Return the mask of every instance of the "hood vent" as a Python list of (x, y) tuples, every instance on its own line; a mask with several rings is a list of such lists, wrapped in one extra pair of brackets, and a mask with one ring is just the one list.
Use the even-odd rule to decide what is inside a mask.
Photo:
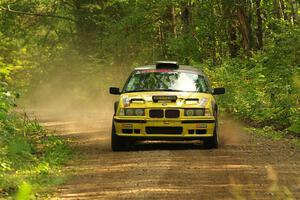
[(152, 98), (153, 102), (157, 103), (158, 102), (176, 102), (177, 100), (177, 96), (173, 95), (170, 95), (166, 96), (153, 96)]
[(185, 104), (195, 104), (199, 102), (199, 99), (197, 98), (188, 98), (186, 99), (185, 100)]
[(130, 103), (145, 103), (145, 100), (141, 98), (132, 98), (131, 100), (130, 98)]
[(184, 101), (197, 101), (198, 103), (199, 99), (197, 98), (188, 98)]

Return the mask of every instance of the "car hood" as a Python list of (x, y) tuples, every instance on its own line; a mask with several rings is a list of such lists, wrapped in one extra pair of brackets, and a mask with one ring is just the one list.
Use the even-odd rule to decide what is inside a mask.
[(212, 95), (206, 93), (184, 92), (136, 92), (134, 93), (125, 93), (121, 95), (120, 100), (120, 106), (123, 107), (179, 107), (197, 107), (197, 108), (201, 107), (206, 108), (204, 107), (209, 107), (214, 99)]

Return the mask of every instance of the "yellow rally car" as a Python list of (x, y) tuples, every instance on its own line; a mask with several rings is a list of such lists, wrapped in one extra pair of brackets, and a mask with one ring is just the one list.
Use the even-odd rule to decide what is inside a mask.
[(111, 147), (113, 151), (125, 150), (134, 142), (140, 140), (203, 140), (205, 148), (217, 148), (219, 143), (218, 134), (218, 107), (215, 100), (214, 95), (225, 94), (225, 88), (211, 88), (209, 80), (201, 70), (186, 66), (180, 65), (176, 62), (161, 61), (154, 65), (134, 69), (121, 92), (119, 88), (113, 87), (110, 88), (110, 93), (116, 95), (120, 95), (119, 101), (115, 103), (115, 111), (113, 119), (111, 141)]

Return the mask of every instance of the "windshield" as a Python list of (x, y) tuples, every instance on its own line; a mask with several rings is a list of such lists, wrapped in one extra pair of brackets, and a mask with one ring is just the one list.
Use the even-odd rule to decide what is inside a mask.
[(124, 88), (123, 92), (127, 92), (150, 91), (169, 91), (192, 92), (201, 92), (206, 93), (208, 92), (208, 88), (205, 81), (204, 77), (200, 75), (191, 72), (187, 72), (162, 70), (142, 70), (138, 71), (131, 76)]

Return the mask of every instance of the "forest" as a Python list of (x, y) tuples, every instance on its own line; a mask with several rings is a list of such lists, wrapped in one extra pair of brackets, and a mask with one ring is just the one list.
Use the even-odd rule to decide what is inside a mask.
[[(62, 180), (48, 177), (59, 177), (61, 165), (70, 158), (71, 154), (64, 140), (51, 134), (36, 121), (28, 118), (22, 111), (22, 107), (39, 108), (47, 107), (53, 109), (67, 110), (75, 107), (91, 108), (103, 99), (108, 99), (108, 86), (121, 85), (133, 67), (155, 63), (158, 60), (174, 60), (180, 63), (197, 67), (205, 71), (213, 82), (213, 86), (225, 86), (227, 94), (218, 98), (223, 114), (233, 116), (255, 128), (274, 134), (279, 134), (288, 137), (300, 137), (300, 0), (138, 0), (0, 0), (0, 185), (0, 196), (6, 197), (15, 194), (20, 199), (30, 191), (53, 184)], [(111, 102), (107, 100), (104, 106), (110, 106)]]

